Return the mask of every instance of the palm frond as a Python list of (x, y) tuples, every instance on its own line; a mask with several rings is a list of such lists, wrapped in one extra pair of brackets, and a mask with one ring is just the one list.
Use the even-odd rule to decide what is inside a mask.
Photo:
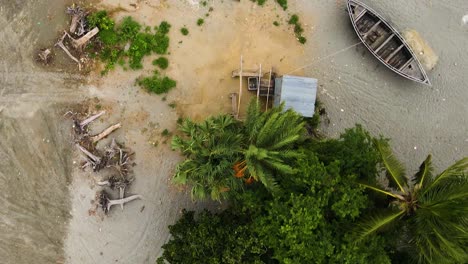
[(435, 178), (430, 184), (427, 188), (428, 191), (430, 189), (442, 182), (448, 179), (454, 178), (465, 177), (465, 179), (468, 174), (468, 157), (465, 157), (449, 167), (440, 174), (437, 176)]
[(377, 232), (397, 219), (403, 215), (406, 212), (402, 210), (397, 212), (392, 211), (378, 214), (370, 217), (359, 224), (357, 231), (358, 235), (358, 241), (363, 239), (368, 236)]
[(405, 177), (405, 170), (402, 164), (397, 160), (392, 151), (387, 141), (383, 139), (374, 139), (374, 143), (381, 156), (384, 165), (388, 173), (388, 174), (398, 187), (403, 193), (407, 193), (406, 186), (407, 188), (407, 183)]
[(432, 163), (431, 158), (432, 160), (432, 155), (428, 155), (427, 157), (421, 165), (420, 164), (419, 170), (415, 175), (415, 184), (419, 185), (418, 186), (418, 188), (424, 188), (426, 181), (427, 183), (426, 179), (431, 178), (432, 170), (433, 170)]
[(373, 185), (360, 183), (358, 184), (361, 185), (361, 186), (375, 191), (392, 197), (396, 199), (403, 200), (405, 199), (401, 196), (385, 190), (380, 188), (381, 187), (375, 186), (371, 186)]

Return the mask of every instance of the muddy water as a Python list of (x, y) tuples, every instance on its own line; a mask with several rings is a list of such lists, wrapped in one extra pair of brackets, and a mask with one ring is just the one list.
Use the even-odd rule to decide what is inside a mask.
[(67, 187), (70, 181), (69, 140), (67, 131), (63, 129), (62, 111), (64, 104), (78, 97), (76, 84), (82, 77), (63, 73), (46, 71), (34, 65), (32, 55), (34, 50), (52, 39), (66, 22), (63, 13), (64, 0), (48, 1), (47, 5), (40, 1), (18, 1), (0, 0), (0, 202), (0, 263), (61, 263), (63, 259), (63, 241), (66, 234), (66, 225), (69, 218), (69, 196)]

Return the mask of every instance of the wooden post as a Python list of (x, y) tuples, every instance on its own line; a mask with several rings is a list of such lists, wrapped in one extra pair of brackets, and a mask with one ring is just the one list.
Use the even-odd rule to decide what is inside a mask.
[(261, 85), (262, 71), (262, 64), (260, 64), (259, 75), (258, 74), (257, 90), (257, 105), (259, 102), (259, 98)]
[(269, 98), (270, 90), (269, 88), (271, 84), (272, 68), (270, 68), (269, 79), (268, 85), (267, 90), (268, 88), (267, 93), (266, 107), (265, 111), (269, 110), (268, 109)]
[(240, 81), (239, 94), (237, 110), (236, 119), (239, 119), (240, 109), (242, 94), (242, 87), (243, 81), (242, 83), (243, 73), (243, 55), (241, 55), (240, 60), (240, 70), (239, 77)]

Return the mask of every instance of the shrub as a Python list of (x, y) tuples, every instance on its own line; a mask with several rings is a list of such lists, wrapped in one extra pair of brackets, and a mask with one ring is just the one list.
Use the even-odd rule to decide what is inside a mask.
[(164, 21), (162, 21), (159, 26), (157, 31), (158, 31), (159, 34), (165, 35), (169, 33), (171, 26), (168, 22)]
[(288, 22), (290, 25), (294, 25), (298, 23), (299, 21), (299, 19), (298, 15), (294, 14), (290, 17), (290, 18)]
[(276, 2), (284, 9), (282, 10), (287, 10), (288, 6), (288, 4), (287, 0), (276, 0)]
[(156, 73), (152, 76), (143, 78), (137, 81), (138, 85), (139, 85), (144, 88), (148, 91), (153, 93), (160, 94), (166, 93), (172, 89), (176, 86), (176, 81), (166, 76), (162, 77), (158, 74)]
[(108, 16), (107, 11), (103, 10), (91, 14), (87, 16), (86, 21), (87, 19), (88, 27), (91, 28), (97, 27), (101, 30), (113, 30), (114, 28), (115, 22)]
[(275, 26), (279, 26), (280, 25), (278, 21), (274, 21), (273, 24)]
[(204, 19), (200, 18), (197, 20), (197, 25), (200, 26), (202, 26), (204, 23)]
[(169, 63), (168, 59), (164, 57), (160, 57), (160, 58), (153, 60), (152, 64), (159, 67), (159, 68), (163, 69), (167, 69), (169, 64)]
[(189, 34), (189, 30), (185, 27), (182, 27), (184, 28), (180, 28), (182, 29), (180, 30), (183, 36), (184, 35), (185, 36)]
[(123, 20), (119, 27), (119, 34), (122, 40), (131, 40), (136, 37), (141, 28), (141, 25), (137, 22), (132, 18), (132, 17), (128, 16), (123, 19)]

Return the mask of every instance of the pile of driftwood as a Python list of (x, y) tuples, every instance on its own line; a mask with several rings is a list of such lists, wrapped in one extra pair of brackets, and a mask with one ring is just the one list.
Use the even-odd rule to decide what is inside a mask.
[[(111, 170), (110, 176), (106, 179), (96, 183), (103, 188), (97, 195), (98, 201), (98, 205), (102, 208), (105, 213), (108, 213), (112, 205), (120, 205), (122, 209), (124, 204), (133, 200), (142, 198), (142, 195), (133, 195), (125, 198), (125, 192), (134, 179), (131, 168), (134, 164), (132, 158), (134, 153), (130, 150), (117, 143), (115, 139), (112, 139), (109, 145), (105, 146), (103, 150), (96, 149), (97, 143), (108, 136), (117, 129), (121, 127), (120, 123), (112, 125), (105, 129), (100, 133), (94, 135), (90, 133), (88, 125), (106, 113), (102, 111), (80, 121), (80, 115), (72, 112), (66, 113), (73, 119), (74, 141), (78, 150), (83, 154), (84, 161), (81, 165), (82, 169), (90, 168), (95, 172), (105, 169)], [(109, 190), (114, 191), (118, 191), (119, 199), (114, 200), (110, 199)]]
[[(55, 45), (55, 47), (61, 48), (67, 55), (69, 57), (78, 64), (79, 70), (81, 70), (83, 61), (84, 60), (80, 59), (83, 49), (86, 45), (99, 31), (99, 27), (89, 28), (86, 21), (86, 16), (89, 14), (85, 10), (78, 6), (73, 5), (73, 6), (67, 8), (67, 12), (71, 17), (71, 21), (69, 31), (65, 30), (63, 35), (59, 39)], [(51, 50), (48, 48), (39, 50), (37, 58), (45, 64), (49, 63), (51, 59)], [(70, 52), (71, 48), (78, 56), (76, 57)]]

